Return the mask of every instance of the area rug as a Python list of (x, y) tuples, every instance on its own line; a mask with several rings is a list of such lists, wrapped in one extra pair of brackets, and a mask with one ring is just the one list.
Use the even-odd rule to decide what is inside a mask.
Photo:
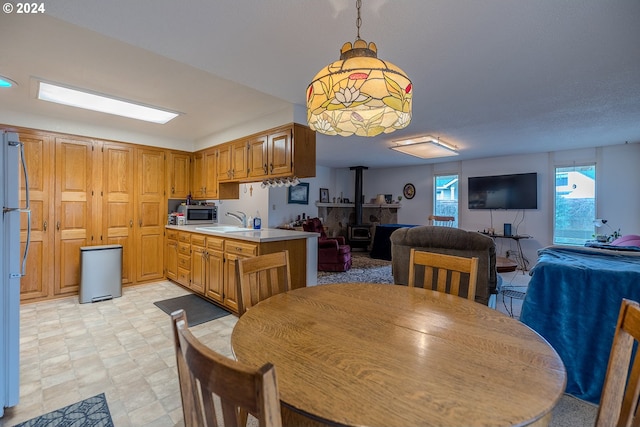
[(114, 427), (104, 393), (92, 397), (62, 408), (32, 419), (16, 425), (15, 427), (69, 427), (73, 426), (92, 427)]
[(154, 302), (155, 305), (169, 315), (176, 310), (183, 309), (186, 313), (189, 326), (194, 326), (231, 314), (230, 312), (225, 310), (197, 295), (192, 294), (182, 296), (160, 301)]
[(370, 258), (367, 252), (352, 252), (352, 265), (351, 269), (345, 272), (318, 272), (318, 284), (361, 282), (389, 284), (393, 284), (393, 278), (391, 268), (391, 261)]

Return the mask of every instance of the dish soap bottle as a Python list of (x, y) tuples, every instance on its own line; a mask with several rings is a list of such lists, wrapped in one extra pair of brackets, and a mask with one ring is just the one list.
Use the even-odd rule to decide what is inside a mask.
[(256, 215), (253, 219), (253, 228), (257, 230), (261, 229), (261, 220), (260, 215), (258, 210), (256, 214)]

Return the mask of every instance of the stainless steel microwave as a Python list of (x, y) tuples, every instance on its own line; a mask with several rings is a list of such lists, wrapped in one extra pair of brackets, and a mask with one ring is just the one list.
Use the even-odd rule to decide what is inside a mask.
[(185, 219), (185, 224), (204, 224), (217, 223), (218, 220), (217, 215), (217, 206), (211, 205), (180, 205), (178, 208), (178, 213), (183, 215)]

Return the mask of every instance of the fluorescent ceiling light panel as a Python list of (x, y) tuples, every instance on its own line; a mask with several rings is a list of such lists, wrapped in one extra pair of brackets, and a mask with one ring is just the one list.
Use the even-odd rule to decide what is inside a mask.
[(459, 154), (456, 147), (431, 136), (422, 136), (406, 139), (393, 141), (396, 145), (389, 148), (403, 153), (425, 159), (453, 156), (455, 156)]
[(178, 113), (166, 111), (105, 96), (44, 82), (39, 82), (38, 99), (75, 107), (131, 118), (155, 123), (164, 124), (171, 120), (179, 115)]

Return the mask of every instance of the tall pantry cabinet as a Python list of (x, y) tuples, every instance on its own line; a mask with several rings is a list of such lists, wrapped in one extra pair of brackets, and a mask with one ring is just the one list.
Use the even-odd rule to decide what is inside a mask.
[[(26, 275), (21, 280), (21, 299), (37, 299), (46, 297), (53, 293), (54, 284), (54, 205), (53, 194), (54, 184), (53, 175), (55, 147), (53, 137), (25, 131), (20, 133), (20, 138), (24, 145), (25, 159), (29, 173), (30, 204), (31, 212), (31, 235), (29, 253), (26, 265)], [(21, 253), (24, 253), (26, 242), (28, 217), (26, 213), (21, 213)], [(21, 206), (24, 206), (24, 194), (25, 184), (22, 174), (18, 174), (21, 192)]]
[[(26, 267), (27, 275), (21, 279), (21, 301), (35, 301), (61, 296), (78, 294), (80, 285), (80, 248), (84, 246), (118, 244), (123, 246), (122, 285), (163, 278), (164, 227), (166, 222), (166, 205), (165, 150), (131, 144), (62, 135), (20, 128), (19, 133), (25, 149), (25, 158), (29, 175), (29, 189), (31, 205), (31, 238)], [(28, 214), (22, 214), (21, 229), (22, 251), (26, 244)], [(20, 176), (21, 198), (25, 199), (25, 182)]]
[(136, 151), (136, 170), (134, 174), (136, 181), (136, 213), (137, 227), (135, 236), (137, 257), (136, 258), (136, 281), (143, 281), (164, 278), (164, 262), (163, 258), (164, 246), (164, 233), (167, 216), (167, 209), (165, 197), (165, 154), (164, 150), (147, 147), (142, 148), (138, 147)]
[[(61, 137), (33, 131), (20, 131), (20, 138), (24, 144), (25, 158), (29, 175), (29, 189), (31, 213), (31, 236), (29, 252), (26, 265), (26, 276), (21, 279), (21, 300), (41, 299), (57, 295), (77, 293), (79, 289), (79, 248), (91, 244), (93, 238), (92, 231), (93, 202), (91, 186), (93, 182), (93, 142), (82, 138)], [(21, 239), (23, 252), (27, 239), (27, 214), (23, 214), (21, 225)], [(25, 192), (25, 182), (20, 175), (21, 203), (24, 206)]]

